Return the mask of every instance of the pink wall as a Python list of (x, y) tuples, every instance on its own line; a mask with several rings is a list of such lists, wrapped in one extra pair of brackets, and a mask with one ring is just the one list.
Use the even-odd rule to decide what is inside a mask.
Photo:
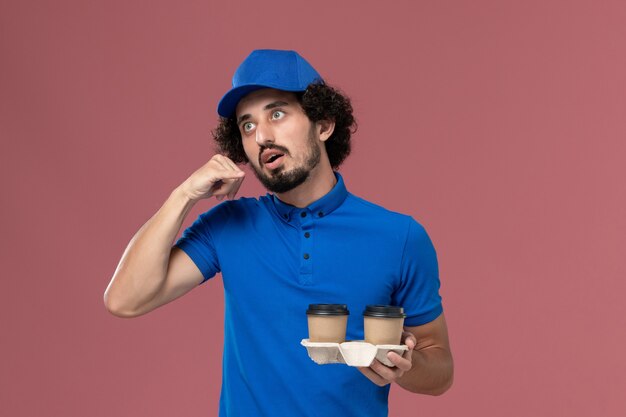
[[(105, 311), (101, 296), (130, 237), (159, 207), (171, 190), (212, 155), (209, 131), (215, 125), (215, 104), (228, 87), (233, 69), (252, 48), (297, 48), (327, 79), (351, 95), (360, 124), (353, 153), (342, 170), (353, 193), (414, 217), (426, 226), (438, 250), (445, 307), (456, 364), (456, 384), (444, 397), (415, 396), (392, 388), (391, 416), (623, 416), (626, 411), (626, 309), (621, 299), (625, 294), (626, 205), (626, 4), (622, 1), (396, 1), (392, 9), (368, 5), (366, 1), (257, 2), (73, 1), (5, 1), (0, 2), (0, 107), (2, 220), (0, 300), (0, 414), (8, 416), (216, 416), (221, 372), (222, 292), (219, 278), (147, 316), (131, 320), (116, 319)], [(250, 175), (241, 195), (255, 195), (263, 191)], [(186, 224), (213, 205), (213, 201), (198, 205)]]

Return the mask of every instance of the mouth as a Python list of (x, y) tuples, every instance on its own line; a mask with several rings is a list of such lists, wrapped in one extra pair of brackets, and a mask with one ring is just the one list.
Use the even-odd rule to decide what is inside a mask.
[(261, 161), (262, 165), (271, 170), (277, 168), (282, 162), (285, 154), (279, 151), (275, 150), (268, 150), (261, 155)]

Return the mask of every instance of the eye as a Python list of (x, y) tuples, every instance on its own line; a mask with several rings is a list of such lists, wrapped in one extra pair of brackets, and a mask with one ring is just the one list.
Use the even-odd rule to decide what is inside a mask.
[(255, 125), (251, 122), (247, 122), (242, 125), (242, 128), (244, 132), (248, 132), (251, 131), (254, 126)]
[(277, 120), (283, 118), (285, 114), (283, 111), (277, 110), (273, 112), (272, 111), (271, 119), (273, 120)]

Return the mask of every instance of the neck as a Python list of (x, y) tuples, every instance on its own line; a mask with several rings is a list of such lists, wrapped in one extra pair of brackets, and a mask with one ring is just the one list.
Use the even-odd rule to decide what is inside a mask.
[(276, 193), (277, 197), (282, 201), (286, 203), (299, 208), (303, 208), (316, 201), (331, 191), (337, 181), (333, 171), (329, 164), (319, 164), (310, 174), (306, 181), (299, 186), (285, 193)]

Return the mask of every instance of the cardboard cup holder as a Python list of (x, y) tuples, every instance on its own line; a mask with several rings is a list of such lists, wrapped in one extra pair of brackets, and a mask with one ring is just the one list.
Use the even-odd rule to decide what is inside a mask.
[(386, 366), (393, 367), (394, 365), (387, 357), (387, 353), (391, 351), (401, 355), (408, 350), (408, 346), (404, 345), (375, 345), (362, 341), (349, 341), (341, 343), (319, 342), (310, 342), (309, 339), (304, 339), (300, 342), (307, 350), (309, 357), (316, 363), (321, 365), (325, 364), (342, 363), (349, 366), (364, 367), (369, 367), (376, 358)]

